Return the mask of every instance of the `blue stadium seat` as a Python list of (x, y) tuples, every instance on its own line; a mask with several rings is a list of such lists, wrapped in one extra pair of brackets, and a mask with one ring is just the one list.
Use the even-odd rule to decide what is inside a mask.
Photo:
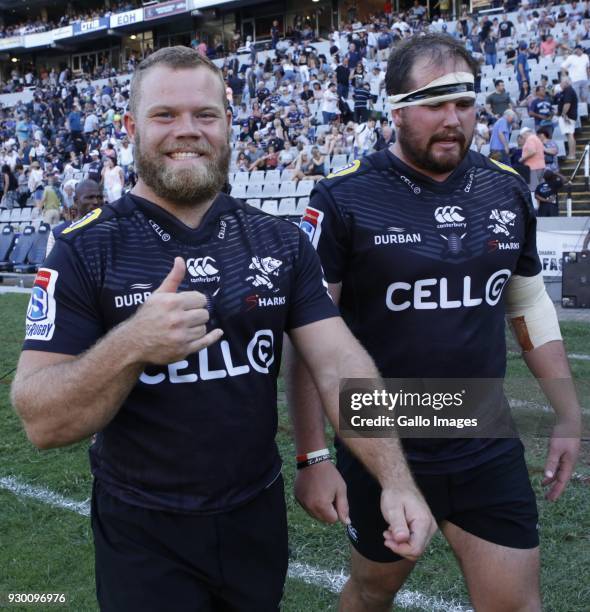
[(0, 262), (8, 261), (10, 252), (13, 248), (15, 240), (15, 233), (13, 228), (9, 225), (3, 225), (0, 235)]
[(32, 226), (27, 226), (20, 236), (16, 245), (6, 260), (0, 262), (0, 270), (9, 271), (13, 269), (15, 265), (25, 264), (27, 257), (35, 242), (36, 236), (35, 228)]
[(22, 264), (15, 264), (13, 268), (14, 272), (23, 273), (27, 273), (36, 272), (45, 260), (45, 257), (50, 230), (49, 224), (42, 223), (36, 233), (33, 245), (26, 257), (26, 263)]

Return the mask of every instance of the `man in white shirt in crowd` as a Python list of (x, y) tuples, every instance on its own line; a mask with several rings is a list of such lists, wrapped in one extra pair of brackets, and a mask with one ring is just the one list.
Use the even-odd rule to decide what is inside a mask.
[(122, 139), (120, 147), (118, 151), (118, 163), (121, 167), (124, 173), (126, 180), (128, 173), (128, 167), (134, 163), (133, 145), (129, 141), (129, 137), (125, 136)]
[(561, 66), (562, 71), (567, 71), (573, 87), (577, 94), (579, 102), (586, 102), (588, 98), (588, 81), (590, 73), (590, 61), (587, 54), (584, 51), (582, 45), (576, 45), (573, 54), (568, 56)]
[(372, 73), (369, 79), (370, 88), (370, 92), (373, 104), (375, 104), (384, 85), (385, 74), (381, 69), (379, 65), (375, 65), (372, 71)]

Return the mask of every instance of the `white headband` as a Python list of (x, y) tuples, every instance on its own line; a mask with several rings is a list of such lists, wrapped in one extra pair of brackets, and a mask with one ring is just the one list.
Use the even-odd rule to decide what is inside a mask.
[(462, 72), (454, 72), (435, 79), (423, 87), (410, 92), (388, 96), (387, 100), (391, 105), (391, 109), (394, 110), (410, 106), (436, 104), (447, 101), (463, 98), (475, 99), (476, 95), (474, 89), (474, 77), (472, 73)]

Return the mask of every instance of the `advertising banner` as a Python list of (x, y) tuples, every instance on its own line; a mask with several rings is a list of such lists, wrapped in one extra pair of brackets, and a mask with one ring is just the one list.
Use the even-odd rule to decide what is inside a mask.
[(148, 20), (166, 17), (182, 13), (188, 11), (187, 0), (170, 0), (170, 1), (144, 7), (144, 20)]
[(54, 40), (52, 31), (38, 33), (28, 34), (24, 36), (24, 46), (27, 48), (42, 46), (48, 46), (52, 44)]
[(109, 28), (109, 17), (101, 17), (96, 19), (81, 22), (77, 22), (73, 24), (73, 30), (75, 36), (89, 33)]
[(69, 38), (73, 36), (73, 27), (70, 25), (55, 29), (51, 31), (54, 41), (62, 39)]
[(114, 14), (110, 16), (110, 26), (112, 29), (131, 25), (143, 21), (143, 9), (138, 9), (130, 11)]
[(581, 251), (586, 232), (582, 231), (537, 231), (537, 247), (542, 267), (543, 276), (554, 277), (561, 277), (562, 273), (562, 257), (564, 252), (576, 252)]

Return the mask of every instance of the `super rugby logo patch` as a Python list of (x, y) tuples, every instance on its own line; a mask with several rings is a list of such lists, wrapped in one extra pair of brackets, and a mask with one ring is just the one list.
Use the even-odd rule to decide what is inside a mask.
[(321, 225), (324, 217), (324, 213), (312, 207), (307, 207), (307, 208), (300, 222), (300, 229), (307, 235), (311, 242), (313, 247), (317, 249), (317, 247), (321, 233)]
[(56, 282), (58, 277), (58, 271), (46, 268), (40, 268), (35, 279), (26, 316), (26, 323), (25, 338), (28, 340), (35, 340), (48, 341), (52, 339), (55, 328), (56, 304), (54, 295)]

